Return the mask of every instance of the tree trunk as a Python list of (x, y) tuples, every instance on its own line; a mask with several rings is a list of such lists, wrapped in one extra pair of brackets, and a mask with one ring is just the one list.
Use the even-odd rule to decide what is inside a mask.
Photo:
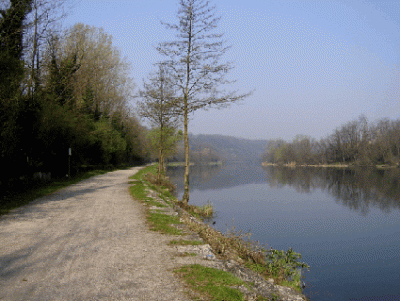
[(189, 149), (188, 128), (188, 118), (187, 105), (187, 101), (185, 101), (184, 116), (184, 138), (185, 158), (185, 162), (184, 183), (184, 193), (182, 201), (187, 204), (189, 200)]
[(163, 123), (161, 120), (160, 131), (159, 150), (159, 163), (157, 176), (157, 180), (160, 184), (161, 179), (163, 175), (164, 168), (163, 163), (164, 165), (163, 150)]
[(185, 161), (184, 184), (184, 193), (182, 201), (187, 204), (189, 201), (189, 163), (190, 165), (189, 156), (189, 150), (188, 127), (188, 95), (189, 89), (188, 91), (190, 76), (190, 64), (191, 42), (192, 37), (191, 33), (192, 17), (192, 13), (190, 9), (189, 22), (188, 47), (186, 61), (186, 68), (187, 66), (186, 75), (186, 85), (184, 93), (184, 137), (185, 157)]
[(163, 151), (161, 147), (159, 150), (159, 163), (157, 175), (157, 181), (160, 182), (162, 178), (164, 169), (164, 164)]
[(35, 14), (34, 21), (34, 31), (33, 44), (32, 57), (30, 74), (30, 78), (28, 86), (28, 89), (29, 97), (32, 97), (34, 93), (35, 87), (34, 88), (35, 82), (35, 63), (37, 48), (37, 27), (38, 23), (37, 12), (37, 4), (35, 0), (34, 3)]

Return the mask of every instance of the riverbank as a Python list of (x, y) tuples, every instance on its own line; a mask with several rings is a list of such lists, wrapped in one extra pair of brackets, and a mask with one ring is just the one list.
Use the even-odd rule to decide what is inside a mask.
[[(213, 162), (206, 162), (202, 163), (196, 162), (190, 162), (189, 166), (222, 166), (223, 164), (223, 162), (221, 161), (217, 161)], [(165, 164), (170, 167), (181, 167), (185, 166), (185, 163), (183, 162), (169, 162)]]
[[(294, 289), (278, 284), (284, 284), (295, 287), (301, 291), (299, 278), (290, 283), (283, 281), (281, 271), (274, 276), (268, 271), (265, 259), (265, 254), (259, 250), (254, 249), (254, 244), (243, 239), (243, 237), (233, 232), (229, 235), (224, 235), (201, 221), (200, 217), (195, 217), (183, 208), (182, 204), (174, 198), (168, 188), (168, 184), (156, 185), (152, 181), (152, 177), (145, 175), (155, 171), (154, 167), (148, 167), (132, 178), (131, 192), (135, 199), (139, 199), (145, 206), (147, 213), (147, 218), (151, 228), (170, 235), (179, 235), (174, 239), (177, 252), (192, 260), (198, 259), (195, 264), (184, 264), (174, 271), (184, 279), (190, 271), (198, 270), (198, 265), (208, 267), (207, 273), (214, 273), (213, 270), (227, 272), (222, 278), (233, 277), (237, 280), (231, 280), (235, 283), (234, 288), (230, 286), (225, 287), (230, 296), (237, 296), (231, 298), (225, 296), (223, 300), (306, 300), (305, 296)], [(290, 258), (291, 252), (275, 254), (275, 269), (279, 266), (278, 262), (282, 255)], [(191, 290), (201, 294), (196, 288), (199, 284), (190, 286)], [(163, 220), (168, 220), (165, 224)]]
[(366, 165), (346, 164), (339, 163), (329, 164), (297, 164), (293, 162), (288, 164), (281, 164), (265, 162), (262, 162), (261, 165), (264, 166), (273, 166), (294, 167), (311, 167), (332, 168), (346, 168), (367, 167), (371, 167), (379, 169), (386, 169), (399, 168), (400, 166), (398, 165)]

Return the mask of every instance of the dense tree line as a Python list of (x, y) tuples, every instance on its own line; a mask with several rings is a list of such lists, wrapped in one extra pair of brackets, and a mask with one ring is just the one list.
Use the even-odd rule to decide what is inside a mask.
[(400, 159), (400, 119), (392, 120), (385, 118), (369, 124), (365, 116), (360, 116), (357, 120), (351, 121), (338, 128), (331, 134), (324, 138), (317, 140), (307, 136), (301, 135), (296, 136), (292, 142), (287, 142), (281, 139), (271, 141), (268, 146), (263, 158), (264, 162), (279, 164), (295, 164), (299, 165), (330, 164), (340, 163), (344, 164), (367, 165), (399, 165)]
[[(32, 0), (12, 0), (0, 6), (0, 163), (3, 171), (0, 177), (0, 187), (3, 188), (16, 179), (30, 178), (35, 171), (51, 172), (52, 176), (64, 176), (68, 171), (69, 148), (72, 148), (71, 167), (74, 172), (86, 165), (100, 165), (138, 162), (146, 159), (148, 151), (145, 129), (138, 121), (129, 104), (132, 93), (133, 84), (129, 76), (129, 65), (120, 55), (119, 51), (112, 44), (112, 37), (99, 28), (78, 24), (64, 31), (49, 30), (52, 27), (41, 26), (38, 9), (55, 2)], [(50, 22), (48, 17), (43, 22)]]

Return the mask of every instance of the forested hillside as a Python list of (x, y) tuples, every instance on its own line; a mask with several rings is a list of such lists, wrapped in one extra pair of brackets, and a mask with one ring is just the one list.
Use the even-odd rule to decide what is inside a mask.
[[(268, 144), (268, 140), (253, 140), (220, 135), (203, 135), (205, 134), (195, 135), (191, 134), (189, 137), (189, 143), (193, 159), (196, 160), (196, 156), (201, 156), (204, 162), (207, 158), (210, 161), (216, 161), (220, 160), (227, 161), (239, 161), (243, 162), (247, 161), (256, 162), (261, 162), (263, 155)], [(182, 150), (175, 157), (176, 161), (182, 160)]]
[(112, 37), (99, 28), (78, 24), (64, 30), (56, 30), (51, 21), (57, 20), (52, 5), (57, 1), (21, 0), (1, 3), (0, 21), (0, 164), (2, 171), (0, 178), (0, 186), (2, 190), (13, 182), (28, 178), (38, 171), (51, 172), (52, 177), (65, 176), (68, 171), (69, 148), (71, 148), (71, 167), (72, 173), (87, 165), (98, 165), (141, 162), (147, 158), (148, 151), (145, 136), (145, 128), (140, 124), (133, 111), (130, 103), (133, 86), (128, 62), (122, 58), (118, 49), (113, 46)]

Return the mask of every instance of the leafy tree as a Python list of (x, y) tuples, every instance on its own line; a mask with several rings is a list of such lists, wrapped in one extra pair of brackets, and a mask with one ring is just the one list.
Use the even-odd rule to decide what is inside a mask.
[(122, 137), (121, 133), (112, 127), (107, 119), (108, 118), (102, 118), (97, 122), (95, 122), (95, 129), (93, 132), (96, 142), (100, 147), (98, 149), (101, 153), (101, 161), (107, 164), (110, 162), (113, 157), (125, 151), (127, 145), (125, 140)]
[(150, 141), (153, 147), (157, 148), (159, 163), (157, 176), (159, 181), (164, 176), (165, 172), (165, 157), (174, 149), (177, 142), (177, 137), (175, 134), (175, 127), (177, 123), (177, 115), (175, 107), (177, 100), (175, 96), (175, 91), (173, 91), (171, 78), (168, 74), (168, 71), (163, 64), (157, 64), (158, 69), (155, 74), (150, 75), (149, 82), (144, 82), (143, 84), (144, 90), (139, 92), (140, 99), (138, 103), (139, 115), (149, 120), (154, 127), (149, 134)]
[(174, 154), (177, 148), (178, 142), (182, 140), (183, 134), (181, 130), (178, 131), (173, 127), (164, 126), (163, 128), (160, 127), (151, 129), (147, 134), (147, 138), (149, 139), (152, 149), (158, 150), (159, 163), (159, 167), (157, 177), (159, 181), (164, 175), (165, 173), (165, 159)]
[(230, 47), (225, 45), (225, 41), (221, 39), (224, 34), (213, 33), (221, 17), (215, 17), (216, 6), (209, 7), (209, 1), (199, 0), (180, 0), (177, 15), (178, 20), (177, 24), (162, 23), (167, 28), (176, 32), (176, 40), (159, 44), (157, 48), (158, 52), (165, 57), (165, 64), (170, 70), (176, 86), (181, 94), (180, 101), (176, 106), (183, 116), (184, 134), (185, 158), (184, 189), (183, 202), (189, 202), (189, 153), (188, 120), (189, 114), (199, 109), (210, 107), (223, 107), (229, 104), (243, 99), (252, 93), (236, 95), (237, 91), (227, 92), (217, 89), (221, 86), (232, 83), (225, 78), (228, 71), (233, 68), (230, 62), (221, 63), (221, 58)]
[[(24, 107), (23, 99), (20, 87), (24, 74), (24, 66), (22, 58), (23, 46), (24, 23), (27, 14), (31, 8), (31, 1), (27, 0), (12, 0), (8, 8), (0, 10), (0, 112), (0, 162), (1, 166), (10, 166), (14, 163), (13, 161), (18, 160), (21, 154), (21, 142), (19, 138), (19, 133), (21, 126), (19, 122), (21, 109)], [(8, 171), (1, 174), (11, 177)], [(0, 178), (0, 184), (5, 180)]]

